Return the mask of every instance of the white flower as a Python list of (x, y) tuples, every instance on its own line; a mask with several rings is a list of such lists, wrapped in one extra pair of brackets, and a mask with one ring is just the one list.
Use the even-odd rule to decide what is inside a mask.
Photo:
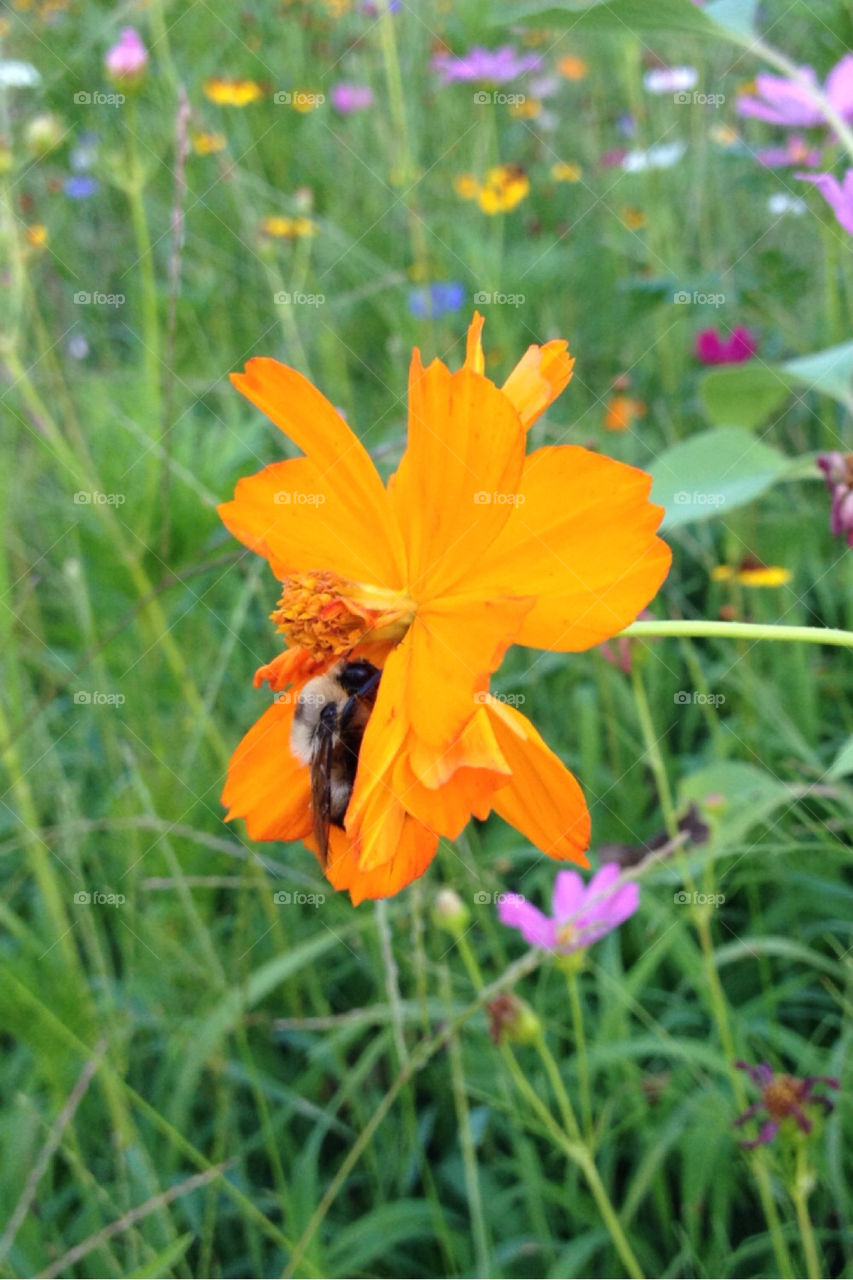
[(649, 93), (662, 94), (681, 92), (693, 89), (698, 81), (698, 73), (695, 67), (688, 66), (656, 68), (645, 73), (643, 80), (644, 87)]
[(4, 88), (11, 87), (32, 87), (40, 83), (41, 79), (40, 73), (32, 64), (15, 60), (2, 60), (0, 64), (0, 87)]
[(801, 215), (807, 212), (807, 204), (802, 198), (778, 191), (769, 197), (767, 205), (769, 212), (774, 215), (782, 215), (786, 214)]
[(623, 159), (621, 165), (623, 171), (632, 173), (641, 172), (651, 169), (669, 168), (678, 163), (686, 153), (686, 143), (680, 140), (667, 144), (659, 144), (650, 148), (646, 151), (636, 150), (628, 152)]

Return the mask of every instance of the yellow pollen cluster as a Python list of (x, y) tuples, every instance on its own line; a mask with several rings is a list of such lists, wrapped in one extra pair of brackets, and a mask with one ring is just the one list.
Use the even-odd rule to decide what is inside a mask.
[(291, 646), (304, 647), (317, 656), (332, 656), (344, 653), (364, 639), (373, 628), (375, 613), (357, 604), (345, 590), (349, 585), (333, 574), (325, 571), (315, 571), (292, 576), (284, 581), (282, 595), (276, 609), (270, 616)]

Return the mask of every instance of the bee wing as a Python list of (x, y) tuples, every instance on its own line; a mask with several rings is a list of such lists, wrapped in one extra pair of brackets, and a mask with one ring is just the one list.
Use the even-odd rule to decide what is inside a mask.
[(322, 866), (325, 870), (328, 856), (329, 831), (331, 822), (331, 786), (332, 752), (335, 731), (332, 726), (321, 720), (315, 731), (315, 749), (312, 756), (310, 771), (314, 836), (318, 846)]

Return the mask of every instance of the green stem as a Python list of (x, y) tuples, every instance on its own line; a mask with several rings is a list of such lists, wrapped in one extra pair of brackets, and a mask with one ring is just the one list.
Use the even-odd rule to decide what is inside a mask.
[(796, 1162), (796, 1170), (791, 1192), (795, 1207), (809, 1280), (820, 1280), (822, 1271), (815, 1238), (807, 1203), (811, 1178), (807, 1164), (807, 1143), (801, 1139), (798, 1143)]
[(650, 710), (638, 664), (634, 663), (632, 667), (632, 678), (637, 712), (645, 747), (646, 756), (655, 778), (661, 809), (668, 836), (672, 840), (676, 839), (679, 833), (676, 813), (663, 758), (655, 732)]
[(576, 973), (570, 972), (567, 976), (567, 980), (571, 1007), (577, 1064), (583, 1128), (587, 1143), (592, 1143), (593, 1131), (589, 1062), (578, 979)]
[(842, 647), (853, 647), (853, 631), (832, 628), (699, 620), (664, 620), (633, 623), (618, 634), (637, 639), (676, 637), (763, 640), (824, 644)]

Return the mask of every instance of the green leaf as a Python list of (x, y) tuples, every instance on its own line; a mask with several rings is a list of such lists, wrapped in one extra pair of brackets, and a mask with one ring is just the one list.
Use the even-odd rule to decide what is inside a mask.
[(559, 4), (543, 8), (538, 0), (531, 3), (519, 4), (507, 11), (495, 12), (495, 24), (504, 27), (510, 23), (529, 22), (539, 26), (569, 29), (573, 31), (618, 31), (636, 33), (651, 30), (669, 30), (704, 35), (714, 32), (715, 24), (709, 21), (702, 9), (688, 0), (564, 0)]
[(711, 0), (704, 7), (704, 15), (722, 29), (750, 36), (754, 33), (756, 12), (758, 5), (756, 0)]
[(790, 390), (790, 381), (778, 368), (754, 362), (716, 369), (706, 374), (700, 385), (699, 393), (706, 413), (712, 423), (733, 425), (750, 429), (760, 424), (783, 403)]
[(812, 354), (789, 361), (780, 366), (781, 371), (797, 383), (830, 396), (848, 408), (853, 410), (853, 342), (846, 342)]
[(826, 773), (825, 777), (833, 782), (853, 773), (853, 737), (851, 737), (841, 749)]
[(151, 1280), (171, 1274), (173, 1268), (180, 1260), (195, 1237), (191, 1231), (180, 1236), (168, 1245), (154, 1257), (130, 1273), (129, 1280)]
[(720, 426), (699, 434), (666, 450), (649, 469), (653, 479), (652, 500), (664, 506), (666, 512), (662, 528), (674, 528), (689, 522), (718, 516), (753, 499), (767, 489), (788, 470), (789, 460), (779, 451), (763, 443), (741, 427)]

